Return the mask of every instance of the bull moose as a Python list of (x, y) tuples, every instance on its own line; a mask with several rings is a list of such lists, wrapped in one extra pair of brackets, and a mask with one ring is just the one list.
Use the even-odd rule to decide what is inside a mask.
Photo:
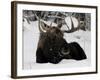
[(36, 54), (36, 62), (39, 63), (49, 63), (47, 62), (55, 64), (59, 63), (62, 59), (67, 59), (82, 60), (87, 58), (87, 57), (84, 51), (81, 47), (77, 42), (73, 42), (69, 43), (63, 38), (64, 34), (64, 30), (63, 32), (60, 28), (61, 28), (61, 25), (60, 24), (55, 27), (56, 26), (50, 26), (52, 25), (48, 26), (43, 20), (39, 20), (39, 25), (40, 35), (38, 44)]

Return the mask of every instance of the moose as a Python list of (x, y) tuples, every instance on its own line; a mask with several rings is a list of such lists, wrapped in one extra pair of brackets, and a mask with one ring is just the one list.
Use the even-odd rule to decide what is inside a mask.
[(47, 62), (51, 63), (56, 64), (60, 62), (61, 60), (66, 59), (82, 60), (87, 58), (87, 57), (84, 51), (81, 47), (77, 42), (73, 42), (69, 43), (63, 38), (64, 36), (64, 31), (61, 30), (61, 25), (59, 24), (56, 26), (52, 26), (52, 24), (50, 25), (48, 25), (45, 23), (46, 22), (40, 19), (38, 22), (39, 22), (39, 26), (40, 34), (39, 40), (36, 52), (36, 62), (39, 63), (49, 63)]

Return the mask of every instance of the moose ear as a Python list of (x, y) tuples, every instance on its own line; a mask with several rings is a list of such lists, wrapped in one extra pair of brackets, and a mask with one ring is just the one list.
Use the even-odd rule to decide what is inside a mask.
[(51, 27), (44, 22), (41, 22), (41, 26), (46, 28), (50, 28)]
[(39, 30), (42, 32), (47, 32), (47, 30), (51, 27), (45, 23), (47, 22), (43, 20), (39, 20)]

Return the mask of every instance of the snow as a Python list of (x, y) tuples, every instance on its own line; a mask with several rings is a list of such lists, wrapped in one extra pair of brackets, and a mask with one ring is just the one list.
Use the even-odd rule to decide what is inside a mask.
[[(87, 56), (87, 59), (78, 61), (70, 59), (68, 60), (65, 59), (63, 60), (58, 64), (54, 64), (48, 63), (42, 64), (36, 63), (36, 51), (39, 38), (39, 34), (38, 23), (37, 21), (30, 22), (30, 24), (26, 23), (28, 22), (26, 21), (24, 22), (23, 23), (23, 69), (43, 69), (54, 68), (52, 69), (57, 68), (62, 68), (66, 67), (66, 68), (70, 67), (74, 68), (72, 67), (81, 67), (90, 66), (91, 64), (91, 32), (89, 31), (84, 31), (80, 30), (72, 33), (64, 33), (64, 37), (68, 43), (71, 42), (73, 42), (74, 41), (79, 43), (80, 45), (84, 50)], [(62, 28), (65, 27), (64, 25)]]

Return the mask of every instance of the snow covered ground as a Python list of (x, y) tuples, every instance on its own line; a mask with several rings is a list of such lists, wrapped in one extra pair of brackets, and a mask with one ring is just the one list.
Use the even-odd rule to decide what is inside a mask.
[(90, 66), (91, 64), (91, 32), (89, 31), (84, 31), (80, 30), (72, 33), (64, 33), (64, 38), (65, 38), (67, 42), (71, 42), (75, 41), (79, 43), (84, 50), (87, 56), (87, 59), (78, 61), (70, 59), (71, 60), (65, 60), (65, 59), (60, 62), (60, 63), (55, 65), (55, 64), (48, 63), (44, 64), (40, 64), (36, 63), (36, 51), (39, 38), (39, 34), (38, 23), (37, 21), (32, 22), (29, 24), (25, 21), (23, 24), (23, 69), (41, 69), (56, 68), (61, 68), (66, 67), (66, 68), (70, 67), (74, 68), (72, 67), (81, 67)]

